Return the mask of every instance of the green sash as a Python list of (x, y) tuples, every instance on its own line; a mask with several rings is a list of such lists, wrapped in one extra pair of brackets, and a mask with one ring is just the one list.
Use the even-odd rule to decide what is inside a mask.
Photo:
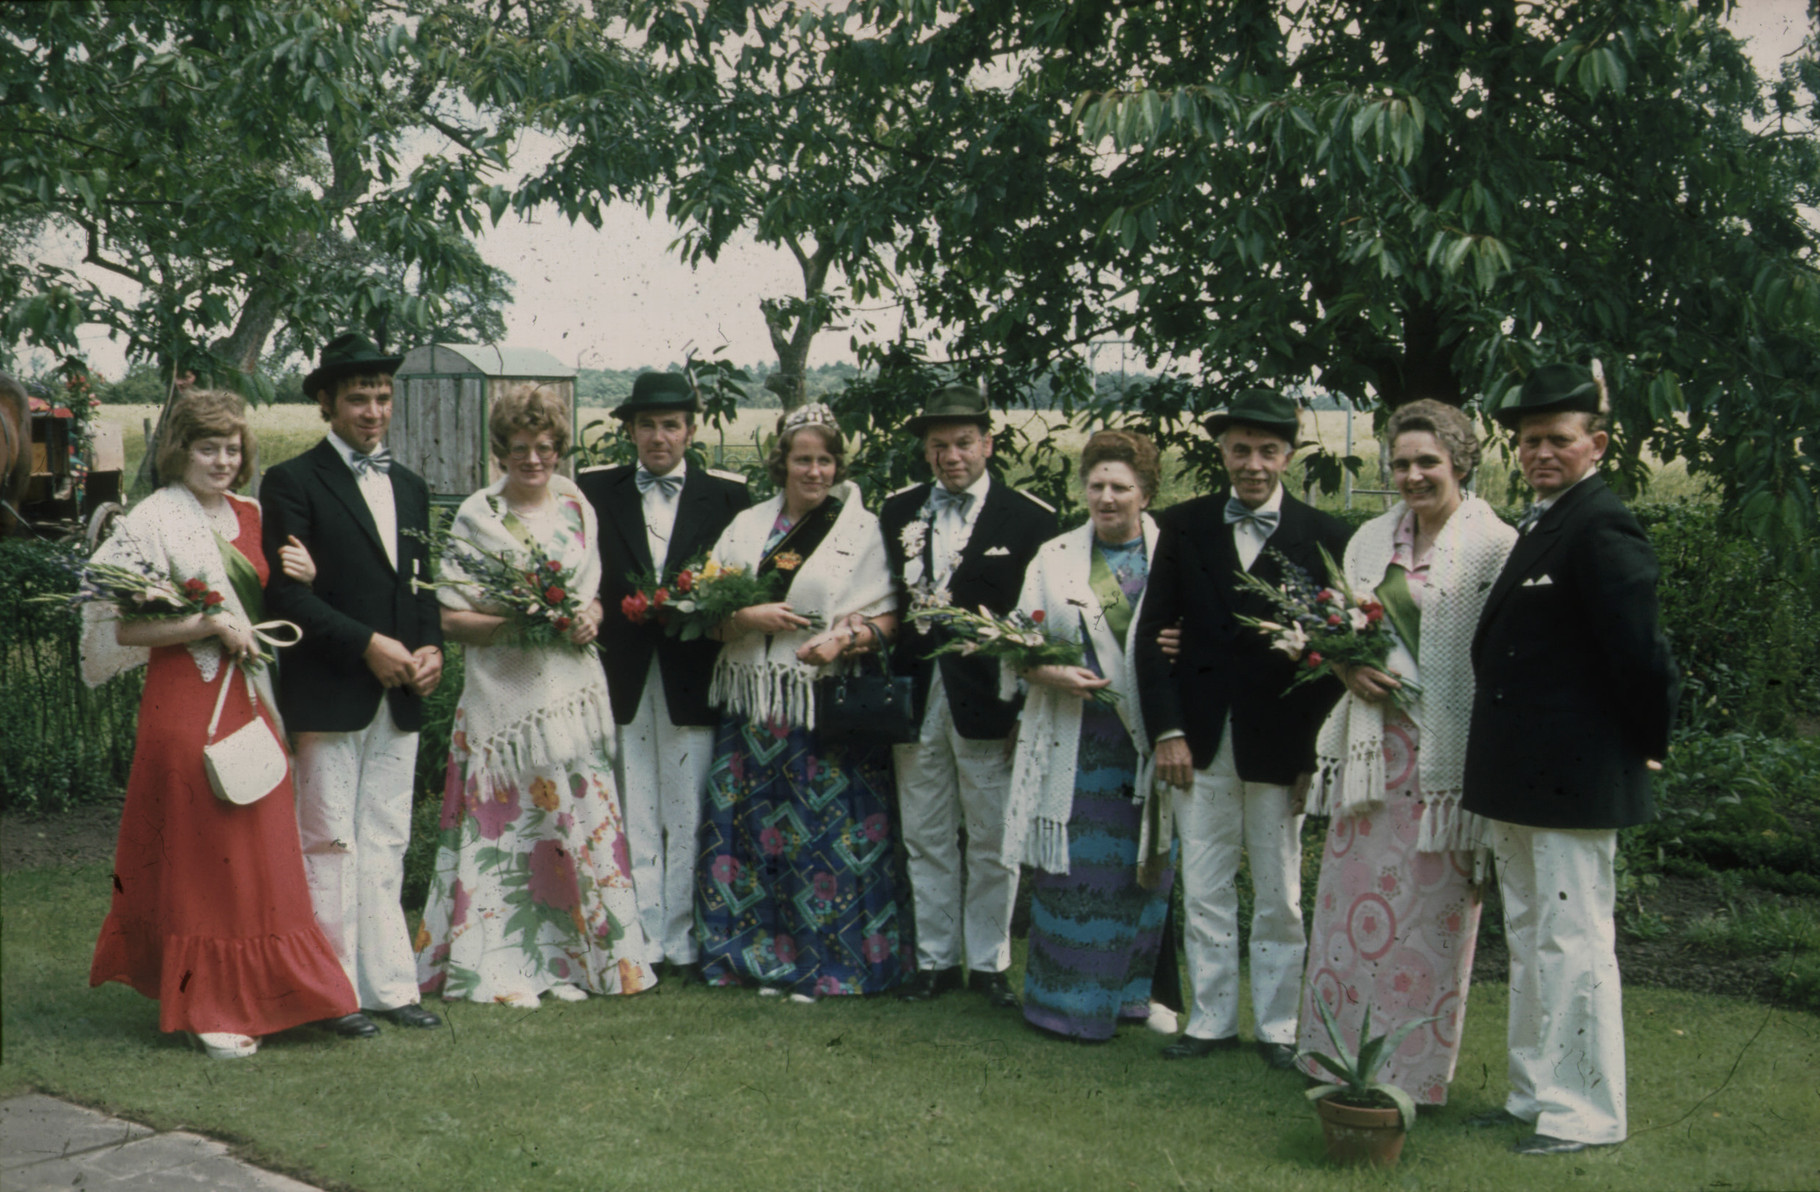
[(240, 550), (218, 532), (213, 532), (228, 579), (238, 598), (250, 624), (257, 625), (264, 621), (263, 590), (255, 567)]
[(1412, 657), (1419, 658), (1420, 611), (1409, 590), (1406, 571), (1401, 565), (1392, 564), (1387, 568), (1385, 576), (1376, 589), (1376, 594), (1384, 606), (1386, 615), (1397, 635), (1409, 651)]
[(1090, 587), (1099, 603), (1107, 626), (1114, 638), (1122, 647), (1135, 611), (1116, 579), (1103, 553), (1096, 546), (1092, 551), (1089, 580)]

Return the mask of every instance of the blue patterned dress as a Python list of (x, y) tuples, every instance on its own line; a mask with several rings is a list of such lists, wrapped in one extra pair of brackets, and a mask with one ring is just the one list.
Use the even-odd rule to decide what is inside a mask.
[[(1023, 998), (1025, 1019), (1042, 1030), (1093, 1042), (1112, 1038), (1119, 1018), (1141, 1021), (1147, 1016), (1151, 982), (1174, 877), (1172, 866), (1154, 889), (1145, 889), (1136, 880), (1142, 806), (1132, 800), (1138, 755), (1116, 710), (1089, 700), (1083, 706), (1076, 770), (1076, 788), (1068, 828), (1069, 874), (1033, 872), (1031, 920)], [(1133, 607), (1141, 597), (1148, 574), (1142, 539), (1118, 546), (1095, 543)], [(1087, 667), (1102, 671), (1090, 640), (1084, 639)]]
[(719, 725), (700, 834), (696, 875), (695, 924), (704, 979), (715, 985), (751, 984), (814, 996), (873, 994), (898, 985), (914, 968), (912, 923), (889, 809), (895, 788), (889, 747), (822, 744), (814, 731), (775, 721), (754, 727), (744, 715), (727, 715)]

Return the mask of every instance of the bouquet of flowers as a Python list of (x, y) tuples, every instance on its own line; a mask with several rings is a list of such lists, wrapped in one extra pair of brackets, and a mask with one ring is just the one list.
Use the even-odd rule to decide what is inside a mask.
[(574, 571), (553, 558), (534, 540), (527, 542), (524, 555), (493, 552), (464, 537), (450, 536), (448, 555), (466, 575), (464, 579), (440, 582), (458, 588), (489, 611), (502, 610), (519, 645), (568, 643), (568, 633), (581, 607), (574, 593)]
[(1297, 676), (1286, 691), (1334, 672), (1334, 666), (1368, 666), (1388, 672), (1402, 684), (1390, 696), (1397, 706), (1407, 711), (1407, 701), (1421, 693), (1418, 687), (1387, 669), (1386, 662), (1397, 641), (1382, 604), (1370, 593), (1355, 593), (1324, 546), (1320, 552), (1330, 580), (1327, 586), (1318, 586), (1309, 574), (1273, 548), (1267, 548), (1286, 580), (1277, 588), (1242, 570), (1237, 573), (1241, 586), (1266, 597), (1282, 616), (1276, 621), (1241, 615), (1237, 619), (1270, 637), (1271, 645), (1299, 665)]
[(99, 562), (72, 556), (63, 562), (75, 582), (75, 591), (32, 597), (33, 603), (52, 603), (74, 608), (97, 603), (111, 603), (123, 619), (179, 619), (199, 613), (209, 617), (223, 610), (225, 597), (200, 577), (182, 577), (174, 571), (163, 572), (141, 557), (128, 564)]
[[(1041, 608), (1027, 614), (1018, 609), (1000, 617), (983, 606), (976, 612), (949, 605), (913, 609), (906, 618), (923, 633), (936, 626), (946, 631), (946, 640), (925, 657), (934, 658), (948, 653), (999, 659), (1019, 671), (1047, 665), (1082, 666), (1085, 653), (1080, 643), (1048, 633), (1043, 627), (1046, 615)], [(1111, 707), (1120, 702), (1118, 693), (1107, 687), (1092, 691), (1091, 699)]]
[[(787, 575), (802, 564), (801, 556), (784, 551), (778, 556), (776, 569), (760, 578), (742, 567), (724, 566), (706, 554), (685, 564), (666, 577), (653, 575), (631, 577), (635, 591), (622, 600), (621, 612), (636, 625), (654, 621), (663, 627), (667, 635), (686, 641), (696, 640), (741, 609), (781, 600)], [(815, 629), (821, 628), (821, 619), (813, 614), (804, 614)]]

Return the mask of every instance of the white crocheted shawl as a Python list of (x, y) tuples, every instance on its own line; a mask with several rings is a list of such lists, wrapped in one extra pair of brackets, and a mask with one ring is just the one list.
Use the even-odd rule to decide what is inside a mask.
[[(465, 676), (460, 705), (472, 780), (479, 783), (478, 797), (489, 798), (495, 787), (519, 784), (528, 770), (570, 763), (614, 745), (613, 724), (604, 673), (592, 650), (559, 643), (532, 645), (502, 644), (464, 647)], [(522, 523), (549, 556), (574, 572), (573, 595), (584, 608), (598, 593), (601, 576), (594, 509), (571, 480), (559, 475), (551, 478), (549, 487), (556, 504), (555, 518)], [(528, 551), (509, 525), (503, 478), (464, 499), (450, 528), (451, 539), (464, 538), (501, 557), (530, 559)], [(438, 601), (449, 608), (498, 614), (501, 610), (478, 601), (458, 587), (438, 587)], [(445, 582), (465, 579), (457, 551), (444, 551), (440, 575)]]
[[(1466, 740), (1474, 691), (1470, 647), (1482, 607), (1518, 535), (1482, 499), (1468, 494), (1437, 536), (1421, 601), (1421, 625), (1415, 669), (1422, 689), (1411, 710), (1421, 729), (1418, 772), (1424, 803), (1417, 850), (1431, 852), (1476, 848), (1484, 842), (1485, 823), (1460, 808)], [(1317, 740), (1318, 769), (1309, 809), (1336, 815), (1359, 813), (1383, 804), (1386, 778), (1383, 754), (1384, 705), (1365, 702), (1347, 692), (1325, 722)], [(1397, 528), (1409, 509), (1402, 502), (1357, 530), (1344, 554), (1343, 572), (1355, 591), (1373, 590), (1384, 577), (1392, 556)]]
[[(93, 554), (93, 561), (137, 569), (144, 564), (159, 574), (172, 574), (184, 579), (199, 577), (224, 597), (223, 608), (246, 624), (252, 621), (229, 580), (217, 540), (198, 498), (183, 483), (174, 481), (161, 487), (134, 505)], [(122, 645), (117, 641), (118, 610), (104, 602), (83, 605), (81, 676), (90, 687), (149, 662), (150, 648)], [(185, 644), (204, 682), (215, 681), (223, 658), (219, 639), (213, 635)], [(257, 694), (276, 719), (278, 714), (268, 667), (252, 676)], [(255, 505), (250, 499), (227, 493), (230, 504)]]
[[(871, 618), (894, 610), (897, 592), (876, 516), (864, 508), (858, 488), (845, 481), (830, 493), (843, 502), (834, 525), (800, 568), (786, 598), (796, 613), (819, 615), (822, 624), (831, 625), (856, 611)], [(713, 674), (709, 699), (732, 713), (744, 714), (753, 725), (775, 720), (810, 729), (816, 725), (815, 681), (828, 670), (798, 661), (795, 652), (817, 632), (807, 629), (769, 635), (749, 633), (722, 646)], [(712, 557), (723, 565), (755, 569), (763, 557), (763, 548), (784, 505), (782, 493), (737, 514), (712, 549)]]

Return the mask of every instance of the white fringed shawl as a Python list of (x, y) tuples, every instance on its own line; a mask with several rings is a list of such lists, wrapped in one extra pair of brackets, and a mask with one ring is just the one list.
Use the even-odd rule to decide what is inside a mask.
[[(1416, 670), (1422, 691), (1413, 710), (1421, 728), (1419, 775), (1424, 804), (1417, 845), (1424, 852), (1472, 849), (1484, 843), (1484, 822), (1460, 808), (1465, 749), (1474, 690), (1470, 647), (1482, 607), (1517, 537), (1482, 498), (1467, 495), (1437, 536), (1421, 601), (1421, 626)], [(1356, 814), (1383, 804), (1386, 778), (1383, 757), (1384, 706), (1360, 700), (1348, 692), (1329, 716), (1317, 739), (1318, 768), (1309, 810), (1332, 815)], [(1360, 528), (1347, 547), (1342, 568), (1355, 591), (1373, 590), (1388, 571), (1397, 527), (1408, 510), (1402, 502)]]
[[(1002, 856), (1053, 873), (1070, 872), (1067, 824), (1072, 815), (1083, 699), (1042, 684), (1031, 684), (1019, 723), (1016, 755), (1006, 805)], [(1095, 531), (1090, 523), (1052, 539), (1041, 548), (1029, 566), (1017, 607), (1027, 613), (1043, 610), (1045, 629), (1053, 635), (1079, 641), (1083, 616), (1102, 671), (1121, 698), (1116, 708), (1140, 756), (1133, 792), (1140, 802), (1151, 789), (1152, 754), (1142, 718), (1132, 651), (1139, 621), (1135, 611), (1123, 643), (1112, 636), (1090, 582)], [(1151, 516), (1143, 514), (1142, 529), (1147, 561), (1154, 553), (1158, 529)], [(1009, 696), (1012, 683), (1009, 667), (1001, 667), (1001, 695)]]
[[(511, 786), (530, 770), (565, 764), (613, 747), (614, 731), (604, 673), (592, 650), (564, 644), (465, 646), (461, 717), (470, 759), (470, 776), (479, 782), (478, 798), (490, 798), (496, 786)], [(598, 593), (601, 576), (595, 511), (573, 482), (557, 474), (548, 485), (557, 504), (555, 521), (536, 526), (527, 523), (548, 556), (574, 572), (573, 595), (584, 608)], [(505, 478), (463, 500), (449, 532), (505, 558), (529, 557), (521, 540), (506, 526)], [(504, 610), (477, 600), (460, 587), (438, 587), (439, 603), (453, 609), (498, 614)], [(466, 577), (455, 551), (445, 551), (441, 561), (441, 579), (458, 583)]]
[[(830, 493), (843, 503), (832, 528), (801, 567), (790, 587), (787, 601), (798, 614), (818, 614), (826, 626), (856, 612), (871, 618), (895, 609), (896, 591), (876, 516), (864, 508), (858, 488), (845, 481)], [(816, 725), (815, 682), (824, 669), (797, 660), (796, 651), (818, 631), (805, 629), (775, 634), (748, 633), (722, 647), (713, 672), (709, 699), (732, 713), (744, 714), (753, 725), (778, 720), (793, 726), (812, 728)], [(764, 545), (783, 507), (782, 493), (736, 515), (715, 545), (711, 556), (723, 565), (755, 569), (762, 559)]]
[[(183, 579), (199, 577), (224, 597), (223, 608), (246, 624), (252, 622), (227, 574), (215, 534), (196, 495), (181, 482), (171, 482), (139, 501), (117, 524), (110, 536), (96, 551), (92, 560), (136, 569), (146, 563), (159, 575), (173, 574)], [(148, 663), (149, 647), (121, 645), (116, 636), (120, 614), (113, 605), (94, 603), (83, 605), (82, 678), (92, 688), (117, 675)], [(204, 682), (213, 682), (218, 675), (223, 655), (218, 637), (212, 635), (185, 644)], [(252, 675), (256, 692), (278, 723), (269, 666)], [(255, 504), (248, 499), (228, 492), (229, 503)]]

